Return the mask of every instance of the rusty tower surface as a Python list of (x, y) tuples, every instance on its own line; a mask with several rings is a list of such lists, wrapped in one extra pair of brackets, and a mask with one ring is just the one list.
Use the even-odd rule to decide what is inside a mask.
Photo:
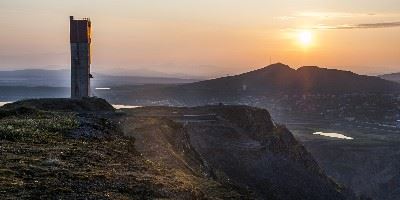
[(75, 20), (73, 16), (70, 16), (70, 34), (71, 56), (71, 98), (81, 98), (90, 96), (90, 81), (91, 75), (90, 76), (91, 53), (90, 49), (91, 41), (91, 21), (87, 18)]

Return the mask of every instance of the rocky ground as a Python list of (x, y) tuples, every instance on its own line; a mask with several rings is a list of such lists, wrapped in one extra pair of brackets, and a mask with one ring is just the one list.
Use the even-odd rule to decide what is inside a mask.
[(331, 181), (319, 167), (312, 157), (284, 126), (274, 124), (268, 111), (244, 106), (210, 106), (190, 108), (158, 107), (148, 107), (115, 111), (106, 101), (99, 99), (85, 99), (81, 101), (62, 99), (52, 99), (19, 102), (3, 106), (0, 111), (0, 199), (355, 199), (351, 192)]
[(150, 161), (137, 152), (134, 145), (134, 138), (124, 136), (116, 123), (111, 119), (119, 115), (112, 111), (100, 114), (77, 112), (73, 112), (74, 108), (64, 109), (60, 111), (44, 111), (49, 109), (45, 106), (39, 110), (14, 104), (6, 106), (0, 110), (0, 149), (1, 153), (0, 166), (0, 199), (240, 199), (245, 198), (241, 192), (228, 185), (224, 185), (205, 177), (192, 174), (178, 168), (170, 169)]
[(189, 108), (165, 107), (146, 107), (129, 110), (124, 110), (127, 115), (124, 119), (124, 133), (136, 138), (136, 148), (146, 157), (153, 161), (171, 168), (184, 167), (189, 171), (205, 174), (223, 183), (227, 183), (248, 189), (261, 199), (350, 199), (355, 198), (350, 191), (338, 185), (328, 178), (304, 147), (296, 141), (292, 134), (284, 127), (273, 123), (269, 114), (266, 110), (243, 106), (226, 106), (220, 105)]

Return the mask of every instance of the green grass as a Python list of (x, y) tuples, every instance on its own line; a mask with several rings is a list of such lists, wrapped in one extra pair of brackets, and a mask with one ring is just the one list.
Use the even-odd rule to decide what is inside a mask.
[(49, 139), (58, 137), (69, 131), (78, 127), (79, 123), (75, 115), (71, 113), (61, 113), (63, 114), (50, 113), (38, 112), (33, 117), (31, 113), (29, 116), (11, 116), (1, 119), (0, 120), (0, 139), (4, 140), (15, 141), (45, 142)]

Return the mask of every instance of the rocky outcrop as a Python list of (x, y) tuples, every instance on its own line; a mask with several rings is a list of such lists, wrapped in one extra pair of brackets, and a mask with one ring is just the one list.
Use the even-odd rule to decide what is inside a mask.
[(23, 107), (32, 108), (45, 111), (59, 111), (82, 112), (97, 112), (106, 111), (110, 112), (115, 110), (112, 105), (103, 99), (99, 98), (92, 97), (90, 98), (77, 99), (61, 98), (37, 99), (31, 99), (18, 101), (13, 103), (4, 105), (2, 109), (8, 110)]
[[(246, 188), (258, 198), (265, 199), (342, 199), (355, 199), (354, 195), (348, 190), (340, 186), (327, 177), (312, 157), (284, 126), (274, 124), (268, 112), (264, 110), (245, 106), (225, 106), (221, 105), (189, 108), (147, 107), (130, 110), (126, 110), (128, 118), (124, 123), (127, 128), (125, 134), (135, 137), (138, 150), (151, 160), (161, 163), (168, 163), (169, 167), (173, 168), (180, 165), (199, 171), (206, 169), (209, 175), (220, 183), (231, 185), (241, 188)], [(179, 134), (179, 142), (166, 139), (171, 131)], [(191, 156), (189, 160), (201, 160), (196, 162), (188, 161), (187, 151)], [(170, 164), (171, 158), (175, 158), (179, 162)], [(156, 124), (144, 125), (149, 119)], [(169, 120), (170, 126), (162, 121)], [(185, 143), (185, 148), (178, 147)]]
[[(30, 105), (35, 104), (35, 109), (20, 102), (1, 108), (0, 127), (0, 147), (1, 151), (0, 164), (0, 199), (245, 199), (251, 197), (239, 189), (231, 186), (222, 184), (201, 174), (197, 175), (180, 167), (172, 168), (152, 162), (147, 158), (137, 152), (134, 142), (135, 138), (122, 136), (118, 120), (122, 116), (113, 111), (107, 112), (86, 111), (103, 104), (104, 100), (98, 102), (92, 98), (93, 105), (78, 106), (77, 110), (63, 109), (76, 104), (64, 105), (60, 102), (75, 102), (77, 101), (59, 100), (52, 101), (47, 99), (41, 102), (41, 100), (29, 101)], [(160, 139), (172, 142), (175, 151), (186, 151), (188, 145), (185, 138), (180, 138), (180, 132), (171, 131), (169, 137)], [(163, 130), (177, 130), (181, 129), (168, 120), (156, 128)], [(56, 111), (49, 109), (49, 104), (54, 105), (64, 111)], [(191, 152), (183, 156), (189, 160)], [(39, 110), (43, 104), (46, 110)], [(148, 124), (153, 124), (149, 121), (144, 120)]]
[(0, 160), (0, 198), (100, 199), (152, 199), (156, 198), (171, 199), (267, 199), (274, 200), (301, 199), (320, 200), (355, 199), (354, 195), (328, 178), (304, 147), (296, 140), (288, 129), (283, 126), (273, 123), (268, 111), (245, 106), (209, 106), (188, 108), (164, 107), (147, 107), (123, 110), (125, 114), (114, 112), (106, 101), (92, 98), (83, 100), (51, 99), (23, 101), (7, 105), (0, 109), (0, 144), (3, 155)]

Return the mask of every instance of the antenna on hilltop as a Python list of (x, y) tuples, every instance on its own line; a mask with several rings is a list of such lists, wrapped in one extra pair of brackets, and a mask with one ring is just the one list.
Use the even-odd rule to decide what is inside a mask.
[(272, 63), (272, 58), (273, 57), (269, 56), (269, 65), (273, 64)]

